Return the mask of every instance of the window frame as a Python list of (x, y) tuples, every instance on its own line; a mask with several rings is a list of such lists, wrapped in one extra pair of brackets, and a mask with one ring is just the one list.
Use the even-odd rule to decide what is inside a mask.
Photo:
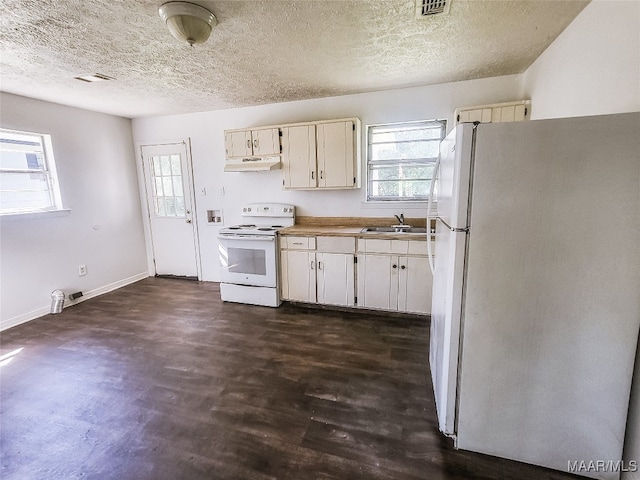
[[(50, 213), (64, 211), (63, 207), (53, 149), (52, 139), (50, 134), (13, 129), (0, 127), (0, 135), (7, 134), (28, 136), (38, 139), (40, 147), (42, 150), (42, 168), (12, 168), (4, 167), (0, 162), (0, 174), (29, 174), (44, 175), (46, 181), (49, 200), (49, 206), (43, 207), (17, 207), (9, 209), (5, 209), (0, 204), (0, 217), (18, 216)], [(0, 140), (0, 155), (4, 150), (2, 146), (2, 142)]]
[[(373, 177), (373, 171), (381, 166), (422, 166), (426, 165), (435, 166), (438, 155), (433, 157), (384, 160), (373, 160), (373, 146), (388, 142), (372, 142), (372, 136), (378, 130), (384, 128), (398, 128), (400, 131), (404, 126), (408, 130), (412, 129), (425, 128), (440, 128), (440, 138), (437, 140), (424, 138), (423, 140), (418, 139), (405, 142), (401, 141), (393, 143), (406, 143), (424, 141), (437, 141), (438, 145), (446, 136), (447, 121), (444, 119), (433, 119), (431, 120), (423, 120), (367, 125), (366, 141), (367, 145), (366, 172), (367, 178), (366, 185), (366, 203), (382, 203), (391, 204), (403, 202), (423, 203), (428, 201), (428, 194), (424, 196), (389, 196), (373, 195), (373, 186), (376, 181)], [(412, 181), (416, 181), (416, 179), (397, 179), (398, 182)], [(432, 179), (418, 179), (418, 181), (426, 181), (430, 182)], [(427, 187), (431, 187), (428, 182)]]

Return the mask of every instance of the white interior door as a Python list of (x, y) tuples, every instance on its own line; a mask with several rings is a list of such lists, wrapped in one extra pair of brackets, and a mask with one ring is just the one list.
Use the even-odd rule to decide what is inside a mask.
[(196, 233), (193, 221), (193, 199), (186, 143), (155, 145), (142, 146), (143, 164), (155, 270), (156, 275), (170, 275), (190, 277), (197, 277), (197, 262)]

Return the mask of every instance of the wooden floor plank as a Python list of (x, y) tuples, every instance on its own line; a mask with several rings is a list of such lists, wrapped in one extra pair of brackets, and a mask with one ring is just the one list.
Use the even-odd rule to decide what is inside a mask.
[(0, 338), (0, 354), (22, 349), (0, 370), (0, 476), (4, 479), (131, 479), (354, 480), (569, 479), (575, 476), (496, 458), (453, 450), (451, 442), (438, 432), (428, 366), (429, 325), (426, 318), (387, 316), (376, 313), (308, 309), (287, 304), (278, 309), (221, 302), (218, 283), (150, 278), (3, 332)]

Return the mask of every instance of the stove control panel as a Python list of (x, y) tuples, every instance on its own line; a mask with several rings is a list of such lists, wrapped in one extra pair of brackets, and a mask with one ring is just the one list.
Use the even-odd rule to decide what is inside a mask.
[(295, 209), (294, 205), (273, 203), (262, 203), (258, 204), (249, 204), (242, 207), (242, 216), (263, 217), (294, 217), (295, 213)]

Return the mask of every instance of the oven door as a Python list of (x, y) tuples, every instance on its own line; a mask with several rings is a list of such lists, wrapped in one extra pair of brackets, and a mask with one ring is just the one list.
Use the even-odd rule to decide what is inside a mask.
[(226, 236), (222, 235), (218, 236), (219, 244), (219, 258), (221, 269), (221, 282), (226, 283), (254, 286), (277, 287), (276, 274), (277, 267), (276, 258), (276, 236), (238, 235), (234, 234)]

